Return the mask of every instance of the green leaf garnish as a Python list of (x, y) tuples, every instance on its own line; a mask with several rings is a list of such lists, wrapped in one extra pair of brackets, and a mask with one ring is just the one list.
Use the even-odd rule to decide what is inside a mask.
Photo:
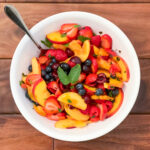
[(119, 57), (115, 58), (118, 60), (116, 61), (120, 61), (120, 58)]
[(61, 37), (66, 37), (66, 33), (62, 34), (61, 33)]
[(109, 91), (108, 95), (111, 97), (113, 97), (113, 95), (112, 91)]
[(22, 81), (19, 81), (20, 86), (25, 83), (21, 80)]
[(69, 46), (69, 43), (67, 43), (65, 44), (63, 45), (67, 47)]
[(90, 40), (90, 38), (82, 36), (78, 36), (78, 40), (80, 40), (82, 42), (87, 41), (85, 40)]
[(26, 76), (28, 75), (25, 75), (23, 72), (22, 75), (23, 77), (27, 77)]
[(75, 29), (76, 28), (80, 27), (80, 25), (74, 25)]
[(95, 118), (97, 116), (94, 115), (90, 118)]
[(57, 71), (58, 75), (59, 78), (62, 83), (62, 84), (67, 85), (70, 83), (69, 77), (67, 75), (61, 67), (59, 67)]
[(68, 103), (72, 103), (73, 102), (69, 99), (68, 98)]
[(52, 44), (46, 37), (44, 42), (42, 39), (41, 42), (42, 43), (49, 48), (53, 45)]
[(93, 54), (93, 57), (97, 57), (99, 55)]
[(71, 87), (70, 85), (70, 89), (74, 89), (74, 88), (73, 84)]
[(81, 66), (78, 64), (72, 68), (68, 76), (71, 83), (75, 83), (78, 79), (80, 75), (81, 71)]
[(62, 111), (59, 107), (58, 110), (59, 112), (63, 112)]

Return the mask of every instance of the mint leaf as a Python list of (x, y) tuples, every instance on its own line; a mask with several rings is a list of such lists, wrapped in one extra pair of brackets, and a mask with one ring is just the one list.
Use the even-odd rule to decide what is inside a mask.
[(63, 112), (62, 111), (59, 107), (58, 110), (59, 112)]
[(90, 38), (82, 36), (78, 36), (78, 40), (80, 40), (82, 42), (87, 41), (85, 40), (90, 40)]
[(70, 85), (70, 89), (74, 89), (74, 88), (73, 84), (71, 87)]
[(66, 37), (66, 33), (62, 34), (61, 33), (61, 37)]
[(42, 39), (41, 42), (42, 43), (49, 48), (53, 45), (52, 44), (46, 37), (44, 42)]
[(68, 76), (71, 83), (75, 83), (78, 79), (80, 75), (81, 71), (81, 66), (78, 64), (72, 68)]
[(68, 98), (68, 103), (72, 103), (73, 102), (69, 99)]
[(79, 25), (74, 25), (75, 28), (82, 27)]
[(22, 81), (19, 81), (20, 86), (25, 83), (21, 80)]
[(67, 75), (61, 67), (59, 67), (57, 71), (58, 75), (59, 78), (62, 83), (62, 84), (67, 85), (71, 82), (70, 81)]
[(67, 47), (69, 46), (69, 43), (67, 43), (65, 44), (63, 45)]

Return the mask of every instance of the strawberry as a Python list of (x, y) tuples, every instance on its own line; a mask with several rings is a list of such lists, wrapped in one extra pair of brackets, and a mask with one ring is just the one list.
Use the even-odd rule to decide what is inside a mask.
[(49, 57), (54, 56), (57, 61), (63, 61), (67, 59), (68, 58), (66, 52), (60, 49), (49, 49), (46, 53), (45, 55)]
[(92, 63), (91, 68), (93, 73), (96, 73), (98, 69), (98, 65), (97, 60), (95, 57), (91, 56), (91, 59)]
[(56, 97), (54, 96), (50, 96), (45, 102), (43, 110), (45, 111), (47, 115), (50, 115), (58, 113), (60, 108), (61, 108), (61, 107), (58, 102)]
[(109, 52), (109, 55), (116, 56), (115, 50), (114, 52), (113, 50), (109, 48), (105, 48), (105, 50), (108, 54)]
[(75, 28), (71, 29), (68, 33), (67, 31), (67, 37), (71, 39), (75, 39), (77, 37), (78, 29), (79, 28)]
[(85, 84), (89, 85), (90, 84), (96, 82), (97, 78), (97, 74), (91, 73), (93, 74), (89, 74), (86, 79)]
[(57, 121), (60, 120), (64, 120), (66, 118), (66, 114), (64, 113), (56, 113), (58, 114), (48, 115), (47, 114), (47, 118), (51, 120)]
[(60, 30), (61, 34), (66, 33), (73, 29), (75, 25), (78, 25), (74, 23), (67, 23), (69, 24), (64, 24), (62, 25)]
[(92, 29), (88, 26), (87, 26), (83, 28), (79, 31), (79, 35), (82, 36), (90, 38), (94, 35), (93, 34)]
[(112, 39), (108, 34), (104, 34), (101, 38), (101, 44), (102, 48), (109, 48), (109, 50), (112, 46)]
[(99, 117), (100, 113), (100, 110), (97, 106), (93, 105), (90, 107), (90, 117), (92, 118)]
[(100, 35), (95, 35), (97, 36), (93, 36), (91, 39), (91, 43), (96, 46), (99, 47), (101, 42), (101, 38)]
[(40, 56), (38, 59), (40, 64), (45, 64), (48, 60), (49, 59), (48, 56)]
[(89, 115), (90, 111), (90, 105), (88, 103), (87, 106), (86, 110), (80, 110), (80, 112), (86, 115)]

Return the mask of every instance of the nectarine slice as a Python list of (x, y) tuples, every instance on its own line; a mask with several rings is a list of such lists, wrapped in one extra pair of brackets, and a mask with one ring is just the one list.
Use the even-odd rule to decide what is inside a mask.
[(123, 86), (123, 82), (116, 79), (110, 78), (109, 81), (109, 85), (115, 87), (122, 88)]
[(110, 100), (110, 101), (114, 100), (114, 98), (107, 95), (103, 95), (97, 96), (98, 95), (93, 95), (92, 94), (91, 99), (96, 100)]
[(65, 45), (59, 44), (55, 44), (54, 42), (53, 46), (55, 49), (59, 49), (66, 50), (67, 47)]
[(77, 108), (71, 109), (69, 108), (67, 104), (65, 107), (65, 110), (69, 116), (70, 115), (73, 119), (80, 121), (87, 121), (89, 118), (89, 116), (84, 114), (79, 111), (81, 110), (75, 109)]
[(32, 61), (32, 73), (35, 74), (41, 74), (41, 69), (40, 64), (35, 56), (34, 58), (33, 56)]
[(127, 64), (125, 64), (127, 63), (123, 60), (124, 59), (119, 56), (116, 56), (112, 58), (118, 63), (118, 64), (121, 70), (122, 78), (122, 79), (124, 82), (128, 82), (128, 81), (130, 77), (129, 69)]
[(69, 43), (69, 48), (74, 52), (75, 56), (78, 56), (81, 60), (83, 62), (88, 58), (90, 51), (90, 41), (88, 40), (84, 41), (82, 48), (81, 46), (78, 42), (77, 40), (73, 40), (73, 41)]
[(42, 106), (38, 106), (34, 105), (33, 107), (36, 112), (40, 115), (42, 116), (46, 116), (46, 113), (44, 111)]
[(45, 101), (48, 97), (52, 96), (51, 95), (47, 89), (47, 86), (44, 80), (42, 79), (40, 79), (36, 82), (35, 83), (33, 86), (32, 92), (35, 99), (41, 106), (44, 106)]
[(98, 67), (102, 69), (109, 70), (111, 66), (111, 64), (107, 61), (100, 57), (99, 56), (97, 60), (98, 64)]
[(115, 103), (114, 101), (113, 106), (111, 110), (107, 113), (107, 117), (109, 117), (116, 113), (119, 109), (123, 101), (124, 94), (122, 90), (123, 89), (119, 89), (119, 93), (115, 98)]
[(58, 101), (62, 102), (66, 104), (69, 104), (77, 108), (84, 110), (87, 108), (87, 104), (85, 103), (83, 98), (78, 94), (74, 92), (67, 92), (63, 94), (58, 97)]
[(69, 38), (66, 36), (62, 36), (62, 34), (58, 31), (54, 32), (53, 32), (46, 35), (47, 38), (50, 42), (58, 44), (65, 44), (69, 42)]
[(76, 128), (81, 128), (87, 125), (88, 123), (88, 121), (78, 121), (70, 119), (63, 119), (65, 120), (60, 120), (55, 123), (55, 127), (58, 128), (67, 128), (65, 129), (69, 128), (73, 128), (78, 127)]
[(37, 102), (34, 97), (32, 91), (33, 89), (33, 85), (29, 86), (27, 84), (27, 88), (28, 94), (31, 100), (34, 100), (32, 101)]

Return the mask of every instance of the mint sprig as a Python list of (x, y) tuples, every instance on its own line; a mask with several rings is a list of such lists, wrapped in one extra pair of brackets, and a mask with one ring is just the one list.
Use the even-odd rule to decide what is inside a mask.
[(59, 78), (62, 83), (62, 84), (67, 85), (70, 83), (75, 83), (78, 79), (80, 75), (81, 71), (81, 66), (78, 64), (72, 68), (69, 73), (69, 74), (68, 76), (60, 66), (57, 71), (58, 75)]
[(90, 38), (82, 36), (78, 36), (78, 40), (80, 40), (82, 42), (87, 41), (85, 40), (90, 40)]
[(46, 37), (45, 40), (41, 40), (41, 44), (42, 43), (49, 48), (53, 45), (52, 44)]
[(74, 28), (82, 27), (80, 25), (74, 25)]
[(71, 83), (75, 83), (78, 79), (80, 75), (81, 71), (81, 66), (78, 64), (72, 68), (68, 76)]

